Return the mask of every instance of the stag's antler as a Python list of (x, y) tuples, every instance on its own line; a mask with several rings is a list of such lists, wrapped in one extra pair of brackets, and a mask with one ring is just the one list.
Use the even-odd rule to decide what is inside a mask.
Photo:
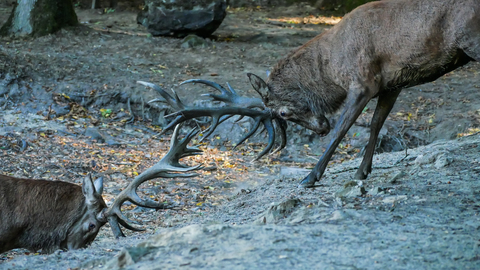
[(281, 145), (271, 153), (274, 153), (284, 148), (286, 144), (286, 121), (278, 117), (265, 107), (261, 99), (257, 98), (251, 98), (239, 96), (233, 88), (227, 82), (228, 90), (217, 83), (205, 80), (193, 79), (182, 82), (180, 85), (191, 83), (201, 83), (212, 87), (220, 91), (221, 95), (211, 94), (205, 94), (202, 96), (207, 96), (216, 101), (221, 101), (230, 106), (223, 107), (214, 107), (210, 108), (189, 106), (183, 104), (175, 92), (173, 97), (164, 90), (154, 84), (142, 81), (138, 81), (138, 83), (154, 89), (162, 95), (172, 108), (179, 111), (167, 116), (176, 118), (165, 127), (161, 134), (165, 132), (178, 124), (190, 119), (194, 119), (200, 117), (211, 117), (211, 122), (210, 127), (205, 130), (204, 139), (212, 134), (218, 125), (233, 116), (238, 115), (242, 116), (237, 121), (246, 116), (251, 117), (255, 122), (254, 127), (235, 145), (237, 146), (253, 135), (258, 129), (262, 123), (269, 136), (269, 140), (267, 145), (263, 151), (259, 154), (255, 160), (259, 159), (270, 151), (274, 146), (276, 134), (275, 129), (276, 125), (280, 131)]
[(153, 201), (140, 198), (136, 192), (139, 185), (148, 180), (161, 177), (169, 178), (178, 177), (187, 178), (197, 176), (199, 173), (184, 173), (196, 170), (201, 169), (201, 165), (190, 167), (180, 164), (179, 159), (189, 156), (197, 155), (203, 152), (199, 149), (186, 147), (190, 141), (199, 131), (197, 128), (193, 129), (183, 140), (179, 141), (177, 137), (178, 136), (179, 126), (177, 126), (172, 136), (169, 152), (157, 163), (138, 176), (115, 198), (114, 203), (103, 213), (108, 220), (114, 234), (116, 238), (124, 236), (119, 224), (130, 230), (137, 231), (142, 231), (143, 229), (132, 226), (128, 223), (138, 223), (127, 218), (121, 211), (121, 207), (125, 201), (129, 201), (139, 206), (156, 209), (161, 209), (172, 208)]

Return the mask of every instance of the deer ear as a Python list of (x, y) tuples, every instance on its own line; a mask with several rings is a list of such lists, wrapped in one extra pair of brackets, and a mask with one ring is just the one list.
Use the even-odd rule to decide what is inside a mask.
[(262, 98), (262, 99), (266, 99), (268, 95), (269, 91), (269, 89), (265, 81), (258, 76), (254, 74), (250, 73), (246, 74), (249, 78), (251, 84), (255, 90), (259, 93)]
[(83, 180), (82, 191), (84, 196), (85, 196), (87, 204), (93, 204), (97, 200), (95, 196), (96, 190), (90, 174), (88, 174)]
[(101, 195), (103, 192), (103, 177), (100, 177), (96, 179), (94, 183), (95, 191), (99, 194)]

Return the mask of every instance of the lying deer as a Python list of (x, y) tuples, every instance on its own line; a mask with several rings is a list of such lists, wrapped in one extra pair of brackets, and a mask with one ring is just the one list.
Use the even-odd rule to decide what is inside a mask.
[(103, 190), (103, 178), (98, 178), (94, 183), (89, 175), (84, 178), (82, 186), (66, 182), (15, 178), (10, 176), (0, 175), (0, 253), (16, 248), (25, 248), (34, 252), (40, 249), (45, 253), (50, 253), (58, 249), (76, 249), (85, 247), (94, 241), (101, 227), (108, 221), (116, 238), (124, 236), (119, 225), (136, 232), (143, 229), (131, 226), (128, 222), (133, 222), (124, 216), (121, 211), (122, 205), (126, 200), (143, 207), (158, 209), (171, 208), (168, 206), (140, 198), (136, 193), (138, 186), (148, 180), (160, 177), (191, 177), (198, 174), (192, 173), (181, 173), (196, 170), (201, 166), (188, 167), (178, 163), (180, 158), (201, 153), (199, 149), (186, 147), (192, 137), (196, 136), (196, 131), (192, 131), (182, 141), (178, 140), (178, 129), (176, 129), (172, 137), (170, 150), (159, 162), (135, 178), (115, 199), (113, 204), (108, 209), (101, 195)]
[(34, 252), (40, 249), (47, 254), (57, 249), (75, 249), (89, 245), (95, 238), (99, 230), (106, 222), (102, 212), (107, 207), (101, 195), (103, 189), (103, 178), (98, 178), (94, 183), (89, 175), (83, 179), (83, 185), (79, 186), (68, 182), (40, 180), (23, 179), (0, 175), (0, 253), (16, 248), (26, 248)]
[[(252, 135), (260, 123), (264, 124), (270, 137), (268, 145), (260, 156), (271, 150), (275, 137), (275, 130), (272, 123), (276, 123), (281, 132), (282, 140), (281, 148), (285, 147), (285, 120), (297, 123), (323, 136), (329, 133), (331, 128), (327, 116), (343, 108), (341, 115), (334, 128), (334, 135), (326, 150), (315, 167), (301, 183), (302, 187), (313, 187), (322, 176), (337, 146), (371, 99), (379, 98), (370, 127), (370, 137), (363, 160), (355, 175), (356, 179), (365, 179), (371, 171), (374, 151), (379, 132), (402, 89), (431, 81), (471, 61), (480, 61), (480, 0), (386, 0), (372, 2), (359, 7), (346, 16), (337, 25), (317, 36), (279, 61), (270, 73), (266, 82), (256, 75), (248, 74), (252, 86), (261, 96), (263, 102), (240, 99), (229, 86), (228, 90), (215, 83), (201, 80), (190, 80), (185, 83), (197, 82), (209, 85), (221, 91), (221, 95), (208, 95), (215, 100), (227, 102), (228, 108), (196, 108), (182, 105), (177, 96), (165, 99), (179, 112), (172, 115), (176, 117), (170, 124), (169, 128), (188, 119), (204, 116), (213, 116), (211, 131), (228, 116), (237, 114), (255, 118), (257, 125), (242, 141)], [(139, 82), (158, 91), (158, 87), (144, 82)]]

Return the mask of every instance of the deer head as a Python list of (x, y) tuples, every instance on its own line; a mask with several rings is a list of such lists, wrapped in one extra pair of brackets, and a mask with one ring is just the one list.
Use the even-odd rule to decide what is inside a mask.
[(299, 87), (296, 87), (295, 91), (289, 91), (283, 88), (279, 91), (274, 91), (273, 85), (268, 84), (258, 76), (252, 73), (248, 73), (249, 80), (254, 89), (259, 93), (266, 107), (270, 109), (273, 114), (282, 119), (294, 122), (323, 136), (327, 135), (330, 130), (330, 124), (322, 109), (319, 109), (311, 102), (316, 99), (303, 99), (304, 95), (299, 95), (297, 91)]

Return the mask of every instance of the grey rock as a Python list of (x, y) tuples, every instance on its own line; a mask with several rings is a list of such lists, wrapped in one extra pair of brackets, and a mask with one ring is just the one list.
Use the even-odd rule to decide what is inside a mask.
[(183, 39), (181, 44), (181, 48), (205, 48), (209, 46), (210, 44), (208, 41), (203, 38), (193, 34), (190, 34)]
[(439, 150), (441, 151), (437, 151), (420, 155), (415, 159), (415, 164), (418, 165), (422, 165), (433, 164), (437, 169), (442, 168), (450, 164), (453, 160), (448, 152), (443, 150)]
[(312, 170), (302, 168), (294, 167), (288, 167), (282, 166), (280, 169), (280, 175), (288, 177), (292, 177), (303, 176), (307, 175)]
[(344, 185), (344, 188), (340, 190), (335, 193), (335, 197), (340, 198), (352, 198), (360, 196), (367, 193), (363, 186), (363, 182), (361, 181), (350, 181)]
[(144, 10), (139, 13), (137, 17), (137, 22), (145, 26), (150, 33), (155, 36), (165, 36), (184, 37), (190, 34), (194, 34), (202, 37), (206, 37), (212, 34), (221, 24), (226, 15), (227, 1), (223, 0), (174, 0), (170, 1), (154, 0), (146, 0)]
[(105, 264), (106, 269), (121, 269), (127, 266), (132, 265), (139, 261), (141, 258), (150, 253), (154, 251), (154, 249), (146, 247), (131, 247), (129, 248), (123, 248), (121, 252), (116, 256)]
[(266, 212), (266, 213), (262, 215), (253, 223), (258, 224), (274, 223), (283, 218), (284, 218), (290, 214), (300, 205), (301, 205), (301, 201), (296, 198), (292, 198), (294, 199), (289, 199), (280, 203), (272, 205)]
[(388, 204), (393, 204), (398, 202), (401, 201), (407, 200), (407, 195), (392, 195), (394, 196), (389, 196), (384, 198), (383, 201), (383, 203)]
[(448, 155), (449, 154), (444, 153), (437, 156), (434, 164), (435, 168), (439, 169), (448, 166), (453, 160), (453, 158)]
[(105, 142), (105, 138), (104, 136), (97, 128), (93, 127), (88, 127), (85, 132), (84, 135), (90, 137), (94, 140), (95, 140), (100, 143), (104, 143)]
[(435, 156), (430, 153), (426, 153), (428, 154), (424, 154), (417, 156), (417, 158), (415, 160), (415, 164), (418, 165), (430, 164), (434, 162), (435, 160)]
[(69, 113), (71, 108), (69, 105), (63, 105), (54, 104), (51, 108), (55, 115), (57, 117), (65, 115)]
[(380, 187), (374, 187), (368, 191), (368, 194), (373, 196), (378, 195), (384, 194), (384, 189)]
[(392, 182), (392, 184), (397, 182), (398, 180), (407, 175), (404, 171), (401, 171), (399, 172), (392, 177), (389, 181), (391, 184)]

